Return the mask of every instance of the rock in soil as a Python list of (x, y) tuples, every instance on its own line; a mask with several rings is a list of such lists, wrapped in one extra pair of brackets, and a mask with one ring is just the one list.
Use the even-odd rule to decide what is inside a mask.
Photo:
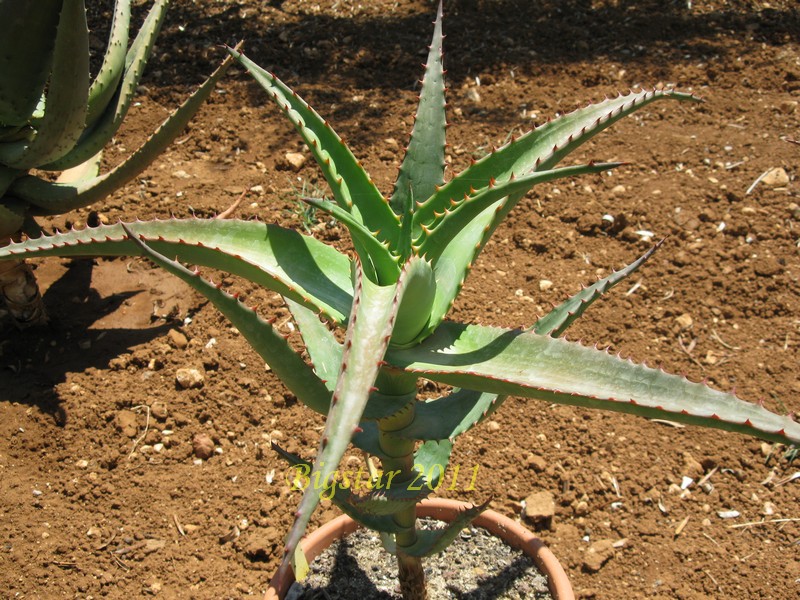
[(608, 560), (614, 556), (613, 541), (605, 539), (594, 542), (588, 549), (583, 562), (583, 569), (588, 572), (598, 572)]
[(537, 529), (550, 529), (552, 525), (552, 520), (555, 513), (555, 501), (552, 493), (545, 491), (540, 491), (531, 494), (525, 498), (525, 507), (523, 511), (523, 515), (527, 521)]
[(210, 458), (214, 455), (215, 447), (213, 440), (206, 434), (198, 434), (194, 436), (192, 444), (193, 454), (198, 458), (205, 460)]
[(181, 368), (176, 371), (176, 380), (179, 386), (184, 389), (199, 388), (203, 386), (204, 380), (204, 375), (198, 369), (190, 368)]
[(136, 437), (138, 431), (137, 418), (136, 414), (131, 411), (123, 410), (117, 413), (115, 420), (115, 425), (118, 431), (127, 437), (132, 438)]

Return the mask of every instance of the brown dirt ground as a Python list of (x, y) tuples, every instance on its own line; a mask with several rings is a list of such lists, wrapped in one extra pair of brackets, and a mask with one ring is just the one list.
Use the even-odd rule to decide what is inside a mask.
[[(630, 161), (612, 174), (541, 187), (522, 202), (481, 256), (452, 315), (458, 320), (501, 325), (531, 324), (546, 306), (638, 256), (648, 246), (631, 231), (649, 230), (667, 242), (640, 272), (591, 310), (569, 334), (724, 389), (780, 412), (800, 410), (798, 368), (800, 336), (798, 167), (800, 148), (785, 139), (800, 136), (800, 13), (792, 0), (687, 2), (467, 0), (446, 3), (451, 168), (553, 115), (635, 85), (672, 84), (705, 97), (703, 105), (656, 104), (590, 142), (576, 158)], [(48, 330), (19, 333), (4, 324), (0, 361), (0, 588), (5, 598), (131, 598), (153, 593), (166, 598), (243, 598), (263, 593), (299, 495), (285, 488), (280, 460), (264, 449), (270, 437), (308, 455), (317, 445), (321, 422), (296, 403), (228, 324), (196, 295), (143, 260), (38, 261), (35, 266), (54, 322)], [(484, 500), (506, 514), (519, 514), (521, 501), (533, 490), (551, 490), (558, 504), (553, 528), (540, 533), (568, 570), (580, 598), (796, 598), (800, 589), (798, 481), (778, 484), (797, 470), (778, 449), (738, 435), (651, 423), (632, 417), (509, 399), (493, 420), (462, 437), (453, 458), (463, 471), (480, 465), (475, 492), (443, 491), (442, 495)], [(176, 0), (126, 126), (105, 156), (109, 166), (131, 151), (222, 55), (216, 45), (245, 38), (250, 56), (288, 81), (336, 126), (387, 193), (408, 134), (434, 9), (424, 0), (356, 2)], [(323, 184), (311, 162), (297, 172), (284, 168), (284, 153), (301, 149), (300, 141), (256, 86), (239, 71), (231, 73), (185, 134), (138, 179), (95, 207), (103, 220), (215, 214), (249, 190), (239, 215), (303, 227), (292, 195)], [(597, 540), (619, 541), (613, 557), (595, 573), (582, 568), (588, 547)], [(287, 314), (273, 295), (225, 277), (224, 282), (261, 305), (263, 313)], [(190, 443), (196, 433), (209, 433), (223, 453), (194, 465)], [(175, 369), (190, 366), (205, 371), (204, 388), (183, 391), (176, 386)], [(791, 181), (748, 189), (764, 170), (785, 168)], [(684, 476), (701, 477), (715, 469), (707, 492), (694, 485), (683, 496), (676, 489)], [(100, 47), (108, 2), (95, 2), (91, 17)], [(46, 223), (50, 227), (86, 223), (86, 209)], [(322, 224), (319, 235), (346, 248), (341, 230)], [(337, 511), (323, 506), (313, 523), (329, 520)], [(231, 542), (221, 541), (238, 524), (242, 534)], [(787, 520), (735, 528), (764, 518)], [(725, 510), (740, 511), (735, 520), (718, 517)]]

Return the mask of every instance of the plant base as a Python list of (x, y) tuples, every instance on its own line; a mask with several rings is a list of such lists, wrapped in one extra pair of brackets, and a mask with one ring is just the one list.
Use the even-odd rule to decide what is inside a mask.
[(9, 261), (0, 264), (0, 300), (5, 306), (16, 324), (20, 328), (43, 324), (47, 321), (44, 306), (36, 280), (31, 267), (24, 261)]
[[(552, 597), (558, 600), (575, 600), (571, 586), (563, 569), (553, 554), (533, 534), (518, 523), (491, 510), (486, 510), (472, 524), (484, 529), (510, 546), (520, 550), (532, 559), (541, 573), (546, 576)], [(309, 562), (321, 554), (325, 549), (336, 541), (356, 531), (360, 526), (347, 516), (341, 516), (313, 532), (303, 541), (303, 547)], [(417, 507), (418, 517), (450, 522), (467, 505), (461, 502), (442, 499), (425, 500)], [(294, 581), (292, 571), (284, 572), (279, 571), (271, 582), (264, 600), (275, 600), (284, 598)]]

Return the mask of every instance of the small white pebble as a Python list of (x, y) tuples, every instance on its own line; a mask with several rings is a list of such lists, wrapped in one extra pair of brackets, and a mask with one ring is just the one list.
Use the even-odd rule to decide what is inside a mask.
[(729, 510), (727, 511), (720, 511), (718, 512), (718, 516), (723, 519), (727, 519), (736, 518), (740, 516), (740, 515), (739, 511), (733, 510)]

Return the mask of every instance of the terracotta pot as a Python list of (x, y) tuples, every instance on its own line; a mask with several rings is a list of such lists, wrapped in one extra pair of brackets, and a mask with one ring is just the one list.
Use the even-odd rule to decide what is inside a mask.
[[(473, 525), (481, 527), (502, 540), (512, 547), (520, 550), (533, 559), (540, 572), (547, 576), (551, 594), (555, 600), (574, 600), (574, 592), (564, 570), (552, 552), (532, 533), (518, 523), (492, 510), (486, 510), (473, 520)], [(353, 532), (361, 526), (348, 516), (342, 515), (309, 534), (301, 543), (309, 563), (322, 553), (333, 542)], [(435, 498), (423, 500), (417, 507), (417, 516), (431, 518), (449, 522), (468, 505), (462, 502), (446, 499)], [(279, 569), (271, 581), (264, 600), (282, 600), (295, 580), (290, 568)]]

